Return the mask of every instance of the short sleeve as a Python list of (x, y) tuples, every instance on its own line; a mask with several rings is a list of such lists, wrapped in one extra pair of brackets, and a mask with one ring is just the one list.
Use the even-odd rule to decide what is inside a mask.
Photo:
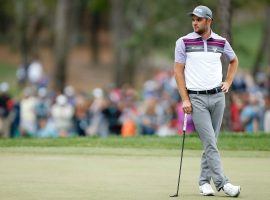
[(182, 39), (181, 38), (176, 41), (175, 52), (175, 62), (180, 63), (184, 63), (186, 62), (186, 58), (185, 45)]
[(230, 61), (234, 59), (236, 56), (235, 52), (234, 51), (228, 41), (226, 40), (224, 48), (224, 53), (228, 58)]

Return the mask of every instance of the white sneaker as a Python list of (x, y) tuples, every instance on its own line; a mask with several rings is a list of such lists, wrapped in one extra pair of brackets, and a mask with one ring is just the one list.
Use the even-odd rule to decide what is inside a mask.
[(204, 195), (205, 196), (214, 196), (214, 192), (215, 193), (210, 184), (208, 183), (206, 183), (204, 184), (200, 186), (199, 185), (200, 194)]
[(238, 197), (240, 193), (240, 188), (241, 190), (240, 186), (235, 186), (230, 183), (228, 183), (223, 186), (223, 190), (225, 193), (226, 194), (232, 197)]

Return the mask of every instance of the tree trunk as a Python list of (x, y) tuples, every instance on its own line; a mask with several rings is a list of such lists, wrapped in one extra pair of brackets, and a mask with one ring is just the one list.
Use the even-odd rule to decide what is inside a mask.
[(121, 0), (111, 0), (112, 9), (111, 10), (111, 17), (112, 21), (111, 21), (113, 37), (114, 56), (115, 60), (114, 69), (114, 81), (118, 87), (121, 87), (122, 85), (127, 83), (133, 85), (134, 83), (134, 74), (136, 70), (136, 65), (137, 59), (135, 54), (135, 50), (132, 46), (127, 44), (131, 36), (133, 27), (131, 23), (128, 22), (124, 13), (126, 12), (125, 7), (125, 1)]
[[(220, 21), (220, 25), (221, 35), (227, 39), (229, 41), (228, 42), (232, 43), (231, 32), (231, 19), (232, 13), (231, 0), (219, 0), (218, 8), (218, 12)], [(225, 98), (226, 100), (226, 108), (224, 112), (223, 123), (223, 129), (226, 130), (230, 130), (230, 96), (232, 95), (229, 93), (231, 92), (227, 93)], [(223, 79), (225, 79), (227, 73), (229, 61), (225, 56), (222, 56), (222, 67)]]
[(98, 63), (99, 61), (99, 50), (98, 35), (98, 31), (100, 24), (100, 15), (99, 13), (94, 11), (95, 12), (91, 14), (91, 31), (90, 29), (91, 35), (91, 42), (92, 58), (94, 63)]
[(18, 29), (18, 38), (19, 48), (21, 56), (22, 62), (21, 60), (23, 66), (27, 66), (29, 63), (29, 54), (28, 56), (29, 50), (29, 44), (27, 40), (27, 11), (26, 2), (24, 1), (15, 1), (16, 9), (17, 12), (16, 21)]
[[(263, 34), (260, 46), (254, 63), (252, 72), (254, 77), (258, 71), (259, 71), (262, 64), (264, 58), (266, 57), (268, 66), (270, 66), (270, 45), (270, 20), (268, 20), (268, 16), (270, 16), (270, 5), (267, 5), (265, 9), (265, 21), (263, 30)], [(268, 51), (268, 56), (267, 54)], [(268, 4), (270, 4), (269, 2)]]
[(113, 39), (114, 54), (115, 59), (114, 68), (114, 81), (118, 87), (125, 83), (124, 82), (124, 76), (125, 64), (128, 54), (127, 56), (127, 51), (125, 51), (123, 43), (124, 39), (124, 10), (124, 1), (122, 0), (111, 0), (111, 5), (112, 7), (111, 12), (111, 16), (112, 22), (111, 20)]
[(270, 1), (268, 1), (268, 3), (266, 13), (267, 21), (266, 19), (267, 27), (267, 37), (268, 35), (267, 42), (268, 46), (267, 44), (267, 50), (266, 52), (268, 53), (267, 58), (267, 64), (269, 68), (270, 66), (270, 20), (268, 18), (270, 15)]
[(68, 36), (69, 30), (68, 24), (70, 8), (71, 8), (71, 1), (69, 0), (58, 0), (56, 9), (55, 34), (55, 45), (54, 49), (55, 59), (55, 65), (56, 63), (54, 74), (54, 88), (56, 91), (60, 91), (62, 92), (65, 86), (66, 82), (67, 59), (67, 57), (69, 46), (69, 40)]

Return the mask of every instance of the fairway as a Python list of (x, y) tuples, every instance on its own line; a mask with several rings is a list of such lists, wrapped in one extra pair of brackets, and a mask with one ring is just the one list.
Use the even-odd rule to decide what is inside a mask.
[[(179, 162), (179, 150), (142, 149), (121, 148), (98, 148), (76, 147), (9, 147), (7, 148), (0, 148), (0, 198), (6, 200), (44, 200), (51, 199), (60, 200), (64, 199), (77, 200), (101, 200), (105, 199), (114, 200), (151, 200), (171, 199), (168, 196), (175, 193), (177, 182)], [(269, 187), (270, 183), (270, 152), (262, 151), (223, 151), (222, 154), (225, 171), (227, 176), (231, 178), (233, 182), (242, 185), (242, 192), (239, 198), (252, 200), (257, 199), (264, 200), (270, 197)], [(215, 197), (201, 197), (198, 193), (197, 178), (199, 173), (200, 151), (196, 150), (185, 150), (184, 155), (182, 174), (182, 178), (180, 186), (180, 195), (177, 199), (224, 199), (225, 196), (223, 192), (217, 193)]]

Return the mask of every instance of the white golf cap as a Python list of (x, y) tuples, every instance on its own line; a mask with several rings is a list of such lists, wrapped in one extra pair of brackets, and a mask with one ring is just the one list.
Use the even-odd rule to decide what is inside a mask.
[(195, 15), (195, 16), (203, 18), (213, 19), (212, 12), (207, 6), (199, 5), (201, 6), (197, 6), (193, 11), (194, 12), (187, 13), (191, 16)]

